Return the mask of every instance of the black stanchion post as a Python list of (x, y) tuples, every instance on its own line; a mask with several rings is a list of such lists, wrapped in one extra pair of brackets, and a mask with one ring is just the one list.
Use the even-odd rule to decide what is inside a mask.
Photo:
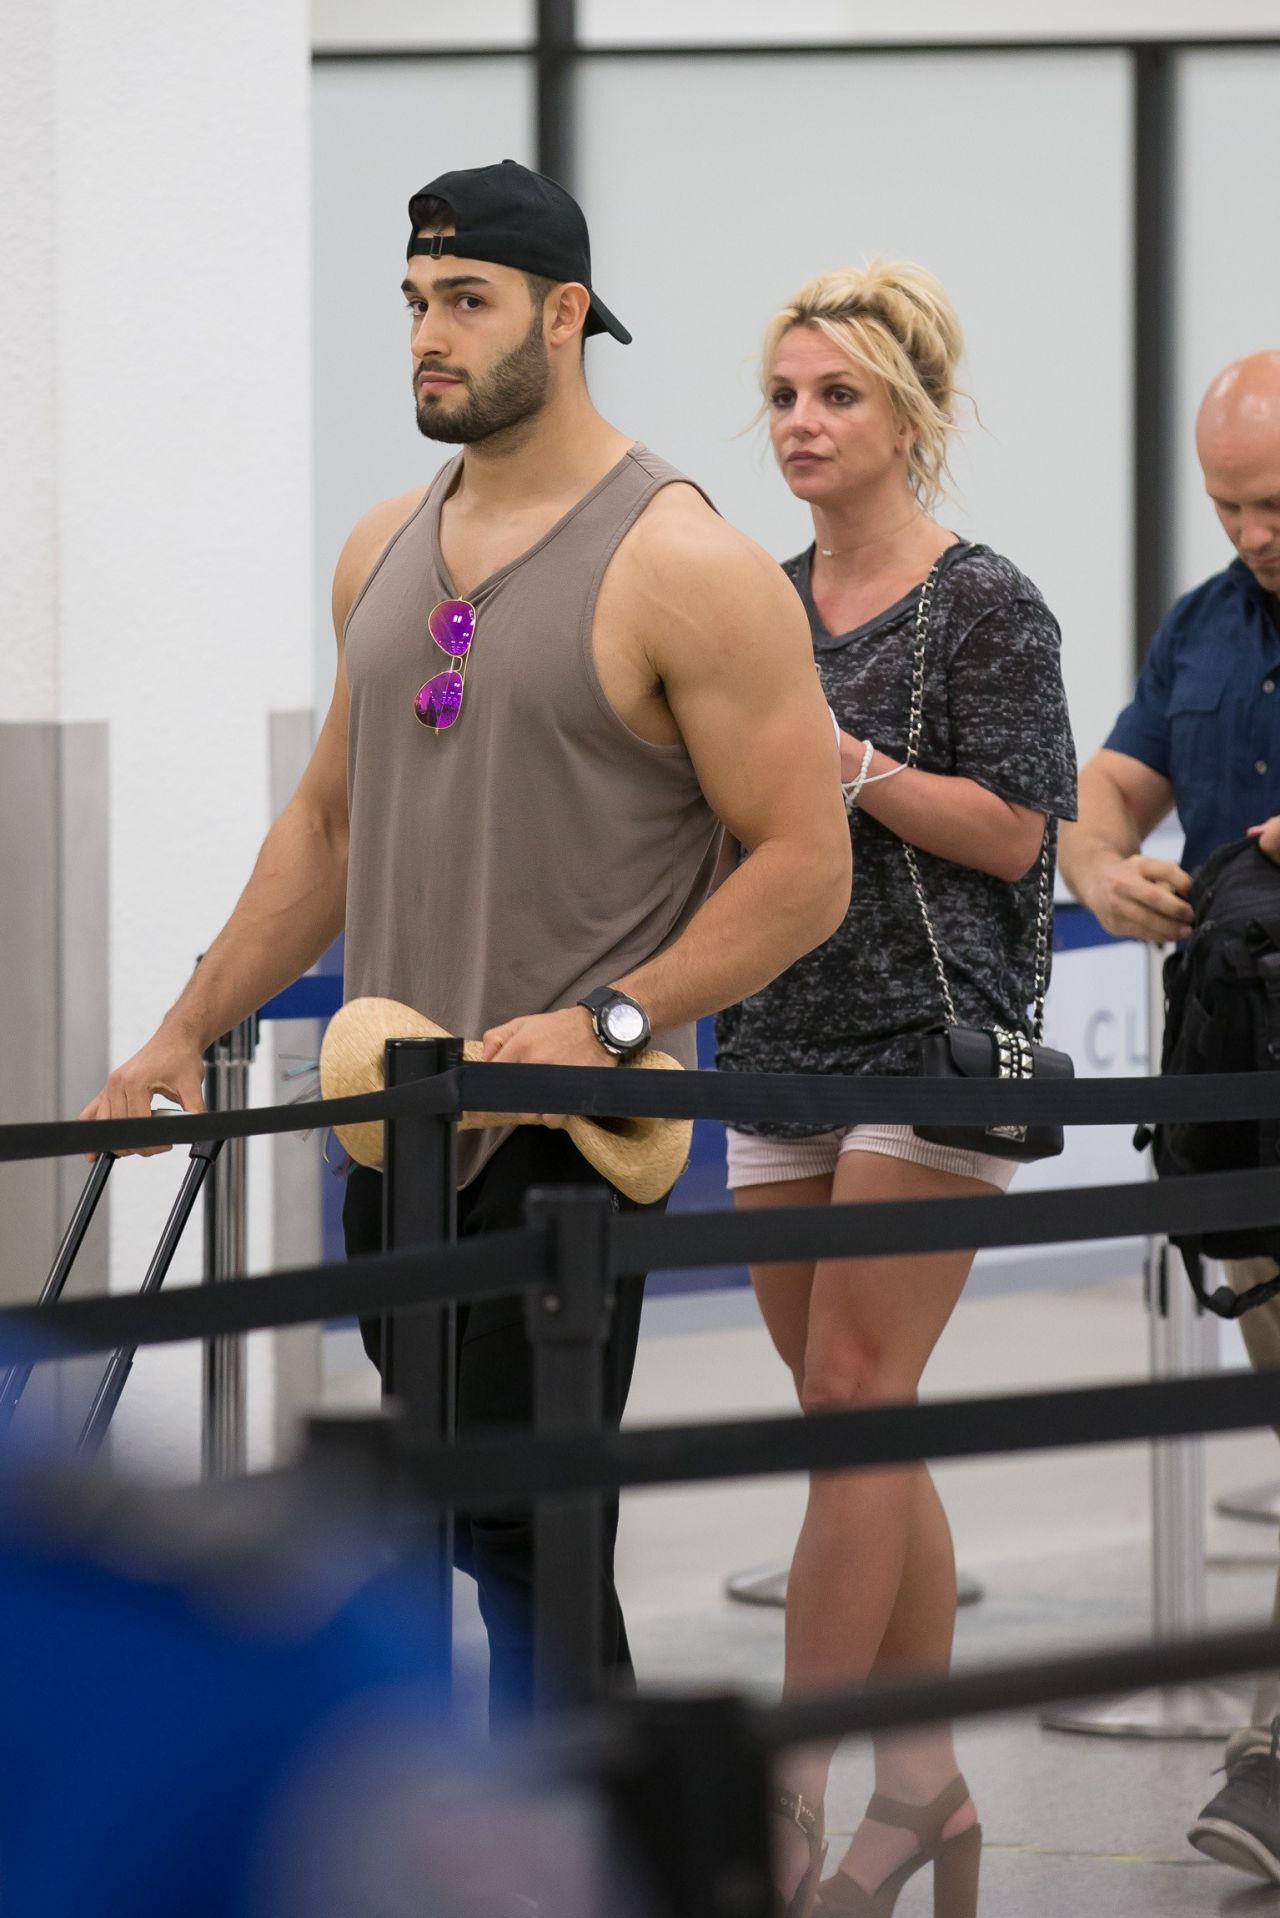
[(626, 1708), (627, 1756), (606, 1774), (606, 1788), (625, 1852), (647, 1873), (655, 1905), (667, 1918), (771, 1918), (775, 1910), (770, 1867), (770, 1767), (762, 1742), (742, 1699), (714, 1697), (645, 1701)]
[[(214, 1479), (243, 1477), (247, 1462), (247, 1364), (244, 1338), (229, 1335), (204, 1342), (201, 1440), (203, 1476)], [(204, 1218), (204, 1282), (210, 1285), (244, 1277), (247, 1265), (248, 1214), (247, 1209), (248, 1138), (226, 1140), (225, 1149), (210, 1159)], [(249, 1074), (258, 1044), (259, 1021), (256, 1012), (216, 1039), (205, 1055), (205, 1103), (210, 1112), (247, 1110), (249, 1100)]]
[[(609, 1257), (609, 1227), (615, 1211), (611, 1195), (597, 1188), (547, 1188), (529, 1193), (526, 1214), (530, 1226), (546, 1226), (552, 1233), (551, 1283), (526, 1291), (526, 1324), (533, 1347), (535, 1433), (541, 1437), (598, 1434), (603, 1428), (603, 1357), (614, 1302)], [(602, 1496), (599, 1491), (539, 1501), (534, 1518), (534, 1685), (538, 1705), (560, 1707), (589, 1705), (599, 1693), (602, 1664), (603, 1539)]]
[[(448, 1243), (457, 1239), (457, 1155), (455, 1114), (407, 1114), (385, 1122), (383, 1237), (388, 1250)], [(384, 1399), (394, 1399), (409, 1434), (430, 1444), (450, 1444), (455, 1434), (456, 1312), (451, 1300), (385, 1316), (382, 1322), (382, 1368)], [(441, 1506), (424, 1515), (412, 1538), (426, 1571), (431, 1628), (442, 1648), (450, 1644), (452, 1629), (453, 1510)], [(390, 1088), (437, 1076), (462, 1064), (462, 1041), (444, 1038), (388, 1041), (385, 1051), (385, 1084)]]

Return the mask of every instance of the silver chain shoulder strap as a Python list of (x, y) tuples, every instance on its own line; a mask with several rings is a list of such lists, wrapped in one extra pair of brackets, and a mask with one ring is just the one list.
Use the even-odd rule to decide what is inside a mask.
[[(941, 556), (934, 564), (922, 586), (916, 614), (914, 650), (910, 690), (910, 711), (905, 765), (909, 768), (917, 768), (923, 721), (924, 688), (929, 620), (933, 595), (941, 565)], [(1049, 963), (1051, 914), (1051, 824), (1047, 820), (1039, 864), (1040, 879), (1035, 942), (1035, 972), (1032, 1038), (1038, 1044), (1042, 1036)], [(902, 844), (910, 878), (923, 924), (949, 1025), (960, 1025), (924, 892), (915, 848), (903, 839)]]

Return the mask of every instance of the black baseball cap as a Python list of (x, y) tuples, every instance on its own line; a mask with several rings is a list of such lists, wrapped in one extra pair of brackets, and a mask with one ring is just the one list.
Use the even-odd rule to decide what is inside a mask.
[[(442, 174), (412, 196), (408, 209), (413, 228), (405, 257), (451, 254), (508, 266), (559, 282), (581, 283), (592, 295), (584, 329), (586, 336), (607, 332), (621, 343), (631, 343), (632, 335), (604, 304), (591, 286), (590, 242), (584, 214), (572, 196), (556, 182), (509, 159), (497, 164)], [(453, 234), (418, 238), (424, 201), (436, 197), (451, 209), (456, 230)]]

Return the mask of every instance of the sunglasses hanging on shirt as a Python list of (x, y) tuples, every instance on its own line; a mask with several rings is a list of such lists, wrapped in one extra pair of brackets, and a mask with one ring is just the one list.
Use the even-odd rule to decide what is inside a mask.
[(428, 618), (428, 632), (435, 644), (457, 664), (437, 673), (423, 684), (414, 697), (413, 708), (416, 717), (423, 726), (437, 733), (452, 727), (459, 718), (465, 683), (465, 668), (476, 629), (477, 612), (473, 603), (462, 599), (448, 599), (436, 604)]

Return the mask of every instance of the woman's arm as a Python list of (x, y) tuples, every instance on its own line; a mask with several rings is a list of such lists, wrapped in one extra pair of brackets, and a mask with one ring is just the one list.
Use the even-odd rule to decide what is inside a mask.
[[(1060, 666), (1060, 636), (1056, 622), (1039, 595), (1014, 581), (1016, 590), (989, 602), (990, 584), (969, 602), (974, 612), (947, 661), (945, 690), (955, 774), (945, 775), (914, 768), (895, 771), (896, 761), (876, 751), (856, 803), (903, 840), (934, 855), (1012, 883), (1026, 876), (1039, 858), (1048, 814), (1070, 819), (1075, 813), (1075, 762)], [(842, 779), (857, 778), (866, 742), (841, 737)], [(1041, 803), (1024, 804), (1001, 797), (1002, 790), (1025, 794)], [(1008, 563), (996, 561), (997, 574)]]
[[(1010, 882), (1025, 877), (1039, 858), (1046, 822), (1044, 814), (1006, 800), (971, 779), (908, 768), (878, 750), (874, 752), (856, 805), (899, 837), (931, 854)], [(841, 731), (842, 779), (847, 783), (857, 778), (866, 744)]]

